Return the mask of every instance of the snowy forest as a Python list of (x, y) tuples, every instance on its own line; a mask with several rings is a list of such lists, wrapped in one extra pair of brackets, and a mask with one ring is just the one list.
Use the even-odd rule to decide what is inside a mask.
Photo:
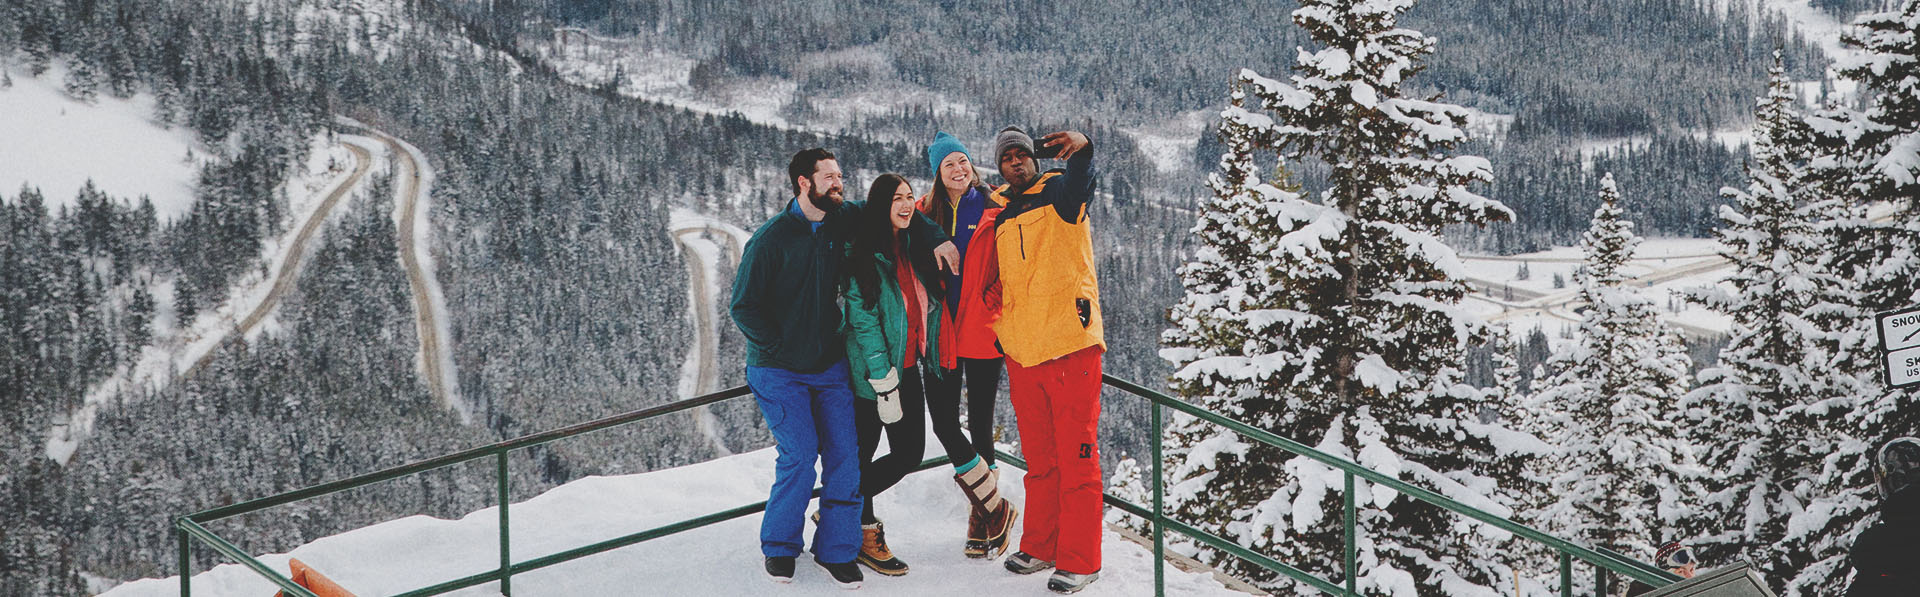
[[(690, 342), (689, 277), (668, 214), (687, 208), (751, 230), (787, 197), (781, 167), (796, 149), (829, 146), (850, 169), (849, 194), (883, 171), (925, 181), (924, 142), (942, 128), (980, 149), (1000, 125), (1079, 129), (1093, 139), (1102, 179), (1095, 231), (1110, 348), (1106, 370), (1578, 542), (1645, 558), (1665, 539), (1690, 540), (1709, 562), (1751, 561), (1781, 595), (1835, 595), (1846, 581), (1845, 546), (1874, 516), (1868, 449), (1920, 427), (1915, 393), (1885, 389), (1870, 315), (1915, 302), (1917, 101), (1897, 84), (1913, 70), (1920, 0), (1815, 0), (1812, 7), (1857, 23), (1838, 58), (1763, 1), (1353, 0), (1142, 2), (531, 0), (0, 0), (0, 95), (43, 79), (76, 102), (151, 101), (151, 122), (197, 140), (191, 207), (168, 216), (149, 197), (0, 187), (0, 512), (0, 595), (92, 594), (125, 580), (173, 573), (172, 517), (675, 400)], [(202, 365), (155, 387), (130, 381), (142, 362), (260, 273), (292, 217), (291, 195), (318, 148), (374, 129), (417, 146), (434, 171), (429, 228), (445, 297), (458, 404), (441, 404), (415, 362), (422, 343), (390, 205), (402, 178), (376, 171), (326, 225), (267, 333), (217, 345)], [(1169, 507), (1187, 521), (1329, 578), (1339, 579), (1338, 475), (1177, 417), (1167, 430)], [(1362, 549), (1369, 595), (1488, 594), (1519, 573), (1529, 594), (1548, 594), (1548, 556), (1417, 502), (1370, 493), (1363, 524), (1384, 530)], [(711, 430), (676, 419), (620, 428), (517, 454), (511, 468), (516, 500), (577, 478), (678, 466), (771, 443), (752, 404), (717, 405)], [(458, 467), (223, 523), (221, 534), (260, 553), (405, 515), (458, 516), (490, 504), (490, 468)], [(1571, 244), (1585, 260), (1565, 283), (1584, 307), (1568, 337), (1486, 322), (1457, 308), (1470, 292), (1456, 253), (1518, 254)], [(1734, 273), (1684, 299), (1732, 318), (1724, 336), (1681, 336), (1620, 269), (1644, 237), (1716, 238)], [(770, 120), (738, 111), (693, 109), (633, 92), (647, 73), (587, 62), (605, 77), (583, 81), (567, 31), (689, 60), (686, 84), (698, 94), (781, 81), (795, 91)], [(1144, 402), (1110, 395), (1101, 424), (1115, 492), (1136, 494), (1148, 432)], [(834, 99), (878, 88), (962, 99), (914, 101), (848, 116)], [(1191, 543), (1175, 549), (1284, 594), (1293, 584)], [(739, 384), (742, 339), (726, 325), (718, 349), (723, 386)], [(1140, 132), (1172, 120), (1200, 123), (1178, 134), (1172, 163)], [(49, 448), (98, 408), (70, 454)], [(1003, 442), (1017, 445), (1010, 409), (1001, 408)], [(1359, 31), (1393, 42), (1362, 49)]]
[[(1643, 557), (1668, 540), (1694, 544), (1708, 564), (1749, 561), (1781, 595), (1836, 595), (1847, 587), (1847, 549), (1879, 510), (1868, 451), (1920, 426), (1915, 391), (1885, 386), (1872, 314), (1910, 306), (1920, 294), (1914, 272), (1918, 97), (1913, 95), (1920, 2), (1860, 18), (1842, 42), (1859, 51), (1835, 67), (1865, 91), (1857, 103), (1830, 102), (1809, 111), (1794, 88), (1780, 51), (1756, 100), (1745, 184), (1723, 189), (1715, 232), (1734, 271), (1723, 284), (1698, 288), (1687, 297), (1733, 318), (1718, 360), (1695, 374), (1679, 336), (1624, 270), (1641, 240), (1614, 175), (1600, 171), (1574, 281), (1582, 308), (1578, 334), (1523, 380), (1512, 335), (1461, 312), (1465, 272), (1442, 234), (1451, 225), (1485, 226), (1514, 216), (1505, 205), (1469, 190), (1493, 171), (1462, 142), (1467, 109), (1409, 93), (1404, 82), (1437, 47), (1432, 38), (1396, 27), (1406, 3), (1305, 0), (1292, 19), (1316, 41), (1282, 80), (1242, 70), (1222, 114), (1223, 152), (1199, 226), (1202, 246), (1180, 273), (1187, 293), (1173, 311), (1162, 355), (1180, 367), (1173, 384), (1189, 400), (1488, 509), (1587, 545)], [(1328, 578), (1341, 578), (1339, 473), (1191, 417), (1176, 416), (1165, 462), (1171, 509), (1207, 529)], [(1505, 534), (1362, 484), (1359, 520), (1376, 538), (1360, 542), (1358, 585), (1367, 594), (1502, 594), (1509, 583), (1534, 595), (1556, 590), (1541, 556)], [(1280, 587), (1293, 582), (1207, 546), (1187, 544), (1178, 549)], [(1466, 385), (1459, 364), (1475, 345), (1492, 346), (1493, 383)], [(1297, 183), (1288, 169), (1315, 162), (1331, 173), (1321, 185)], [(1137, 463), (1126, 464), (1127, 494), (1141, 496)]]

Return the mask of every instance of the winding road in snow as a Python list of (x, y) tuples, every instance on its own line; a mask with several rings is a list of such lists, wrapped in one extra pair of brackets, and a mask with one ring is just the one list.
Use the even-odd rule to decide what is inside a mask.
[(364, 124), (343, 119), (342, 123), (359, 128), (385, 145), (393, 167), (395, 215), (398, 248), (402, 265), (408, 279), (414, 308), (414, 321), (420, 344), (417, 363), (431, 395), (436, 402), (454, 410), (464, 423), (471, 423), (471, 408), (461, 399), (451, 353), (451, 341), (446, 336), (451, 322), (432, 267), (431, 246), (424, 234), (425, 213), (429, 200), (431, 174), (427, 174), (418, 150), (401, 140)]
[[(1540, 315), (1578, 324), (1582, 319), (1577, 310), (1585, 304), (1577, 299), (1578, 291), (1573, 289), (1550, 293), (1521, 288), (1514, 288), (1505, 283), (1469, 277), (1467, 281), (1477, 292), (1472, 298), (1500, 306), (1503, 312), (1487, 317), (1487, 321), (1499, 321), (1535, 315)], [(1721, 257), (1714, 255), (1705, 260), (1651, 272), (1627, 280), (1647, 286), (1709, 273), (1730, 267), (1732, 263)], [(1725, 335), (1723, 331), (1664, 318), (1669, 325), (1691, 338), (1702, 339)], [(1531, 260), (1510, 258), (1503, 258), (1498, 261), (1565, 262), (1579, 262), (1558, 258)], [(1504, 300), (1499, 297), (1510, 293), (1517, 301)]]
[[(746, 231), (725, 222), (677, 208), (670, 217), (669, 232), (686, 259), (689, 279), (689, 314), (695, 328), (694, 342), (690, 348), (678, 390), (683, 399), (718, 390), (719, 285), (718, 270), (724, 252), (729, 252), (737, 260), (750, 236)], [(730, 455), (717, 421), (708, 408), (692, 410), (696, 426), (720, 455)], [(724, 248), (710, 236), (724, 238)]]
[(397, 227), (399, 251), (411, 288), (416, 315), (415, 321), (421, 344), (422, 364), (431, 393), (438, 403), (452, 405), (466, 417), (466, 409), (457, 406), (448, 381), (449, 373), (443, 366), (446, 361), (446, 343), (439, 335), (437, 318), (444, 318), (446, 314), (438, 312), (430, 300), (427, 277), (433, 274), (422, 269), (419, 252), (425, 249), (415, 235), (420, 199), (420, 168), (411, 152), (403, 150), (393, 138), (381, 135), (393, 152), (406, 175), (397, 191), (404, 199), (399, 207), (400, 221)]
[[(1534, 315), (1540, 315), (1575, 323), (1582, 321), (1576, 310), (1584, 304), (1577, 300), (1578, 290), (1570, 289), (1549, 293), (1513, 287), (1504, 282), (1469, 277), (1465, 279), (1476, 291), (1470, 298), (1500, 306), (1503, 312), (1487, 317), (1487, 321), (1498, 321)], [(1697, 277), (1733, 267), (1733, 263), (1717, 253), (1670, 255), (1634, 259), (1638, 261), (1657, 259), (1701, 259), (1696, 261), (1653, 271), (1627, 279), (1647, 287), (1690, 277)], [(1531, 258), (1514, 256), (1460, 255), (1465, 260), (1540, 263), (1582, 263), (1583, 258)], [(1667, 319), (1667, 323), (1692, 338), (1701, 339), (1727, 335), (1725, 331)], [(1867, 215), (1870, 221), (1877, 223), (1892, 222), (1896, 214), (1891, 205), (1879, 204), (1869, 207)], [(1510, 293), (1516, 300), (1504, 300), (1499, 297)]]
[[(248, 336), (272, 314), (296, 284), (302, 263), (310, 245), (341, 200), (361, 185), (373, 162), (371, 150), (351, 142), (342, 142), (354, 161), (350, 172), (338, 178), (312, 213), (308, 215), (288, 242), (286, 250), (268, 291), (249, 312), (212, 342), (186, 341), (174, 349), (185, 353), (192, 362), (169, 377), (154, 371), (177, 371), (165, 362), (145, 362), (154, 358), (173, 359), (178, 352), (163, 355), (156, 353), (90, 389), (80, 405), (62, 421), (56, 422), (49, 431), (45, 452), (50, 459), (64, 465), (91, 431), (101, 405), (120, 396), (129, 386), (144, 383), (157, 389), (182, 382), (196, 374), (223, 348)], [(222, 307), (207, 315), (213, 317), (230, 317)]]
[[(1578, 289), (1568, 289), (1552, 292), (1512, 287), (1509, 283), (1469, 277), (1465, 280), (1477, 291), (1470, 298), (1500, 306), (1503, 312), (1487, 317), (1490, 322), (1538, 315), (1575, 323), (1582, 319), (1577, 310), (1585, 304), (1578, 300)], [(1713, 272), (1732, 266), (1730, 262), (1716, 253), (1643, 257), (1637, 260), (1701, 259), (1696, 261), (1631, 277), (1628, 281), (1648, 286)], [(1513, 256), (1461, 255), (1465, 260), (1535, 263), (1582, 263), (1584, 258), (1530, 258)], [(1664, 318), (1669, 325), (1691, 338), (1702, 339), (1725, 335), (1723, 331)]]
[(202, 355), (176, 377), (174, 383), (180, 383), (193, 376), (209, 362), (220, 350), (251, 333), (269, 315), (276, 310), (286, 295), (296, 284), (301, 263), (309, 248), (310, 242), (338, 203), (359, 185), (372, 164), (371, 152), (362, 147), (348, 143), (343, 145), (353, 154), (355, 165), (350, 175), (329, 193), (311, 217), (307, 219), (291, 242), (289, 249), (276, 273), (276, 277), (269, 293), (213, 348)]
[[(470, 422), (469, 409), (459, 402), (453, 388), (449, 343), (441, 336), (442, 322), (447, 317), (442, 306), (435, 304), (431, 287), (432, 272), (423, 266), (421, 253), (430, 249), (416, 235), (417, 218), (421, 217), (422, 168), (413, 152), (396, 138), (368, 127), (360, 128), (385, 145), (394, 171), (399, 256), (409, 281), (415, 312), (415, 323), (420, 343), (422, 373), (431, 394), (438, 403), (450, 406), (460, 413), (464, 422)], [(223, 347), (249, 334), (276, 309), (298, 280), (298, 267), (310, 241), (337, 203), (360, 184), (371, 167), (372, 157), (367, 149), (350, 143), (344, 145), (353, 153), (357, 163), (351, 176), (331, 192), (312, 218), (308, 219), (294, 239), (271, 291), (213, 350), (209, 350), (176, 379), (176, 384), (194, 375)]]
[[(279, 307), (288, 293), (297, 285), (302, 262), (337, 205), (354, 190), (361, 188), (374, 164), (374, 143), (383, 145), (394, 175), (394, 214), (400, 260), (408, 278), (415, 311), (414, 321), (420, 341), (420, 371), (435, 401), (455, 410), (466, 424), (471, 422), (471, 409), (460, 399), (446, 331), (449, 319), (431, 264), (430, 247), (422, 233), (431, 176), (420, 162), (418, 150), (396, 138), (362, 124), (343, 120), (342, 124), (364, 131), (373, 137), (343, 140), (354, 162), (350, 172), (336, 179), (322, 200), (287, 241), (285, 253), (267, 291), (249, 311), (213, 341), (197, 340), (183, 342), (163, 357), (169, 359), (184, 357), (192, 362), (179, 369), (162, 363), (141, 363), (91, 389), (74, 411), (49, 429), (45, 453), (52, 460), (64, 465), (90, 432), (101, 405), (138, 383), (157, 389), (184, 382), (201, 371), (220, 350), (253, 334)], [(206, 314), (210, 317), (231, 317), (227, 306)], [(155, 376), (141, 371), (178, 371), (172, 375)]]

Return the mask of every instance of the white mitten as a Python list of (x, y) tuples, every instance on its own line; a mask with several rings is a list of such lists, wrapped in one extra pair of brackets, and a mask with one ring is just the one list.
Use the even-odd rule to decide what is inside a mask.
[(877, 413), (881, 422), (889, 425), (900, 421), (903, 417), (903, 412), (898, 389), (877, 395)]
[(883, 424), (891, 424), (899, 421), (904, 417), (898, 389), (899, 381), (897, 368), (890, 368), (886, 376), (878, 379), (870, 379), (869, 381), (876, 394), (878, 416)]

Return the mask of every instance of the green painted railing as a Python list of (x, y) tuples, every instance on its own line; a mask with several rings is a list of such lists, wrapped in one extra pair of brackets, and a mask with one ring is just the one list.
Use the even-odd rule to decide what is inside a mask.
[(191, 539), (199, 539), (213, 550), (260, 573), (292, 596), (317, 597), (201, 525), (282, 505), (485, 458), (495, 458), (496, 495), (499, 517), (499, 568), (403, 594), (408, 597), (441, 594), (498, 580), (502, 595), (510, 595), (513, 575), (761, 511), (766, 506), (763, 502), (627, 536), (517, 564), (512, 562), (509, 541), (509, 477), (507, 473), (508, 455), (515, 450), (533, 447), (578, 435), (655, 418), (751, 394), (744, 386), (541, 433), (537, 433), (440, 457), (232, 505), (215, 508), (176, 518), (174, 523), (178, 552), (181, 597), (190, 597)]
[[(1150, 423), (1153, 429), (1151, 482), (1152, 510), (1108, 495), (1105, 502), (1153, 522), (1157, 596), (1164, 593), (1164, 531), (1170, 528), (1197, 541), (1313, 587), (1329, 595), (1357, 596), (1355, 478), (1361, 478), (1418, 500), (1491, 525), (1551, 548), (1558, 556), (1560, 593), (1565, 597), (1573, 596), (1573, 558), (1593, 565), (1597, 595), (1606, 595), (1609, 571), (1657, 588), (1680, 581), (1680, 576), (1611, 551), (1587, 548), (1366, 468), (1358, 464), (1110, 375), (1103, 376), (1107, 385), (1151, 401)], [(1224, 427), (1240, 435), (1344, 471), (1344, 586), (1338, 585), (1163, 515), (1162, 435), (1164, 407), (1172, 409)]]
[[(1143, 506), (1106, 493), (1105, 503), (1149, 521), (1153, 528), (1156, 595), (1164, 594), (1165, 531), (1170, 529), (1196, 541), (1333, 595), (1357, 596), (1355, 478), (1361, 478), (1413, 498), (1486, 523), (1547, 546), (1558, 554), (1561, 595), (1572, 597), (1574, 558), (1594, 566), (1596, 595), (1605, 595), (1609, 571), (1659, 588), (1681, 579), (1676, 575), (1610, 551), (1586, 548), (1371, 470), (1354, 463), (1107, 374), (1104, 384), (1151, 401), (1152, 451), (1152, 504)], [(1163, 515), (1162, 459), (1163, 408), (1170, 408), (1228, 428), (1240, 435), (1344, 471), (1344, 587)], [(404, 593), (400, 597), (436, 595), (497, 581), (502, 595), (512, 596), (512, 576), (608, 551), (758, 513), (766, 509), (763, 501), (517, 563), (510, 552), (508, 455), (512, 452), (595, 431), (651, 419), (749, 395), (749, 388), (740, 387), (502, 442), (436, 458), (254, 500), (193, 513), (174, 519), (181, 597), (191, 596), (191, 557), (194, 540), (263, 576), (291, 596), (316, 597), (313, 593), (206, 528), (205, 524), (286, 504), (476, 460), (494, 458), (499, 522), (499, 568)], [(999, 451), (999, 460), (1026, 469), (1025, 460)], [(945, 456), (924, 460), (918, 471), (948, 463)]]

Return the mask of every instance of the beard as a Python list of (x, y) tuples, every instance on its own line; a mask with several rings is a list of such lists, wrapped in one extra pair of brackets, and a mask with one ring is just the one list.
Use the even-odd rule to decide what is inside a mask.
[(841, 187), (837, 186), (826, 189), (824, 193), (817, 193), (811, 190), (809, 192), (809, 201), (817, 208), (822, 209), (835, 208), (841, 205), (844, 199)]

